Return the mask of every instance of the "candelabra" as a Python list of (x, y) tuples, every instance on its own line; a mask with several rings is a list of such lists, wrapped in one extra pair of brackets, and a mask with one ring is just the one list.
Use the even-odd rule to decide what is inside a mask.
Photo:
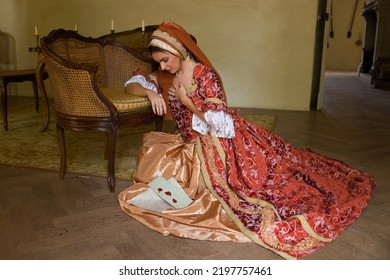
[(116, 30), (112, 29), (110, 31), (113, 43), (115, 40), (115, 31)]
[(141, 47), (142, 49), (145, 48), (145, 31), (141, 31)]
[(148, 48), (148, 43), (149, 38), (148, 36), (149, 34), (145, 32), (145, 28), (142, 28), (141, 33), (141, 44), (139, 49), (140, 51), (140, 53), (144, 58), (151, 59), (151, 57)]
[(39, 40), (40, 36), (37, 34), (35, 35), (36, 41), (36, 45), (35, 47), (31, 47), (29, 48), (29, 52), (40, 52), (40, 47)]

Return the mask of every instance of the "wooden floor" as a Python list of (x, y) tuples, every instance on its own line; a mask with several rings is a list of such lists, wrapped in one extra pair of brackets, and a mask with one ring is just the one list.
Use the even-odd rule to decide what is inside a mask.
[[(59, 178), (58, 173), (0, 165), (0, 259), (281, 259), (279, 256), (252, 243), (240, 244), (225, 242), (206, 242), (173, 237), (165, 237), (147, 228), (122, 212), (117, 201), (116, 194), (131, 184), (126, 181), (119, 181), (116, 188), (117, 193), (113, 194), (108, 191), (106, 180), (102, 178), (89, 178), (68, 174), (63, 182)], [(297, 147), (308, 147), (323, 154), (343, 161), (357, 168), (370, 173), (376, 178), (376, 189), (369, 205), (358, 219), (332, 243), (304, 259), (390, 259), (390, 251), (390, 91), (373, 90), (366, 76), (358, 77), (353, 73), (327, 73), (325, 81), (326, 85), (323, 110), (311, 112), (302, 112), (271, 110), (255, 110), (260, 113), (279, 115), (276, 133)], [(11, 99), (10, 108), (14, 102), (18, 99)]]

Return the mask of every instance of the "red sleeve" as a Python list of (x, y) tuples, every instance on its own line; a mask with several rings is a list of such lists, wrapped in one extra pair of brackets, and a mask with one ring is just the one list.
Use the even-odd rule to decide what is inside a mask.
[(215, 98), (225, 102), (224, 94), (222, 90), (220, 82), (215, 72), (205, 65), (197, 65), (194, 70), (194, 78), (197, 85), (197, 94), (192, 95), (192, 98), (196, 106), (200, 111), (205, 112), (209, 110), (219, 111), (222, 110), (226, 110), (226, 103), (219, 104), (205, 101), (206, 98)]

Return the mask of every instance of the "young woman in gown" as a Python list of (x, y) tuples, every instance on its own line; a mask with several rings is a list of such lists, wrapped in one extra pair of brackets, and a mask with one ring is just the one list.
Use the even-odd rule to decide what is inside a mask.
[[(140, 152), (138, 166), (133, 176), (134, 184), (118, 195), (121, 208), (128, 214), (150, 228), (163, 234), (202, 240), (246, 242), (254, 242), (288, 259), (303, 257), (332, 241), (358, 217), (367, 205), (374, 188), (374, 178), (339, 161), (322, 156), (309, 150), (295, 148), (275, 134), (240, 117), (237, 111), (228, 108), (222, 82), (218, 73), (209, 60), (186, 31), (175, 23), (166, 21), (153, 33), (149, 47), (152, 57), (160, 65), (159, 69), (150, 75), (139, 71), (125, 84), (126, 92), (149, 97), (155, 113), (161, 115), (170, 115), (176, 120), (178, 133), (172, 134), (157, 132), (146, 133)], [(133, 206), (128, 200), (147, 190), (148, 184), (159, 175), (167, 179), (173, 176), (193, 202), (188, 207), (156, 212)]]

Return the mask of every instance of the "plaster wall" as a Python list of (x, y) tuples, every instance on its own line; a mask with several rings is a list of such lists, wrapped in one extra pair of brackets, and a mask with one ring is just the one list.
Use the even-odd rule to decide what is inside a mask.
[[(114, 20), (115, 30), (122, 31), (139, 27), (144, 19), (146, 25), (158, 24), (165, 20), (175, 21), (197, 37), (199, 44), (222, 76), (230, 106), (239, 107), (298, 110), (309, 110), (311, 90), (317, 4), (315, 0), (212, 0), (195, 0), (191, 1), (173, 0), (118, 0), (114, 1), (104, 0), (0, 0), (1, 9), (0, 24), (0, 32), (10, 37), (7, 53), (1, 55), (7, 57), (1, 64), (2, 69), (19, 69), (36, 67), (36, 54), (28, 52), (28, 48), (35, 46), (34, 26), (38, 26), (39, 35), (47, 35), (51, 30), (59, 28), (72, 29), (77, 24), (80, 35), (95, 37), (109, 33), (111, 20)], [(11, 94), (22, 95), (31, 90), (29, 86), (22, 85)]]
[[(359, 1), (353, 0), (332, 0), (332, 12), (333, 28), (334, 34), (333, 39), (330, 35), (330, 33), (326, 34), (326, 39), (328, 45), (326, 59), (326, 70), (339, 71), (350, 71), (357, 72), (362, 56), (363, 41), (365, 36), (365, 21), (362, 12), (364, 1), (360, 0)], [(351, 25), (356, 1), (358, 3), (351, 30)], [(349, 39), (347, 35), (350, 30), (351, 34)]]

